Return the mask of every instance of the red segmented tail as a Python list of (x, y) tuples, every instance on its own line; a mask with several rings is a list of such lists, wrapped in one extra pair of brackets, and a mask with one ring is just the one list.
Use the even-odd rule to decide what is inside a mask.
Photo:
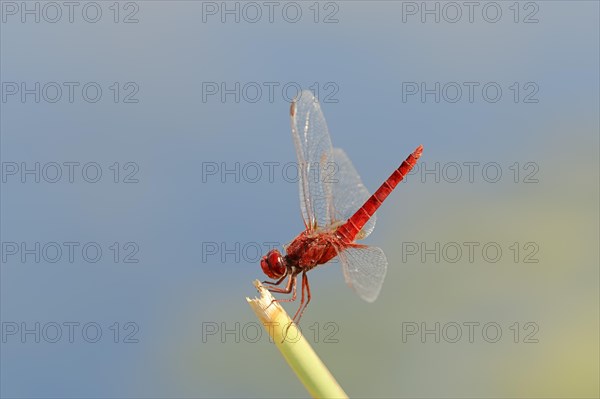
[(354, 215), (350, 217), (346, 223), (337, 228), (337, 232), (349, 242), (354, 241), (357, 235), (367, 222), (373, 215), (387, 197), (412, 169), (421, 155), (424, 147), (421, 144), (413, 153), (406, 158), (397, 170), (394, 171), (391, 175)]

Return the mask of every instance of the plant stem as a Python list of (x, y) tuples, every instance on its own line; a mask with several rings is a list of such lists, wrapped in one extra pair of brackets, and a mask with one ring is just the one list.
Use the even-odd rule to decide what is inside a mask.
[(259, 298), (252, 299), (246, 298), (248, 302), (269, 334), (287, 362), (311, 395), (316, 398), (347, 398), (346, 394), (303, 336), (297, 326), (293, 322), (278, 302), (274, 302), (271, 294), (257, 279), (254, 284), (260, 294)]

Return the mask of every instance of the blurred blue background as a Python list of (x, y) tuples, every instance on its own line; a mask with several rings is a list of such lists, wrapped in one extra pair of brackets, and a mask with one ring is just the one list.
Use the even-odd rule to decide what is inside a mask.
[[(365, 242), (385, 249), (390, 266), (379, 300), (366, 304), (346, 286), (338, 263), (310, 272), (313, 300), (301, 322), (306, 335), (349, 396), (358, 397), (599, 397), (599, 350), (599, 40), (598, 3), (561, 1), (478, 3), (469, 21), (469, 8), (461, 3), (427, 2), (439, 15), (425, 13), (420, 2), (321, 2), (275, 3), (272, 20), (264, 3), (160, 1), (77, 3), (70, 22), (68, 6), (3, 1), (0, 45), (1, 109), (1, 321), (0, 392), (3, 397), (303, 397), (308, 395), (264, 333), (256, 339), (256, 320), (244, 297), (256, 295), (251, 280), (263, 278), (257, 259), (271, 242), (286, 243), (302, 230), (297, 185), (282, 167), (295, 159), (287, 109), (297, 87), (318, 89), (334, 146), (344, 148), (372, 192), (419, 143), (425, 148), (418, 170), (405, 180), (379, 211), (376, 231)], [(440, 99), (406, 90), (437, 87)], [(491, 82), (503, 91), (497, 102), (492, 87), (485, 98), (481, 87)], [(101, 169), (98, 183), (87, 182), (80, 171), (89, 162), (88, 181)], [(71, 183), (65, 162), (78, 162)], [(464, 82), (476, 82), (472, 103)], [(62, 177), (52, 184), (56, 163), (61, 165)], [(64, 242), (75, 242), (72, 263)], [(456, 85), (463, 88), (462, 97), (454, 103)], [(272, 180), (265, 162), (276, 162)], [(24, 173), (39, 163), (39, 176)], [(222, 94), (221, 83), (238, 94)], [(102, 97), (91, 103), (99, 86)], [(285, 305), (291, 314), (298, 303)], [(55, 103), (57, 85), (63, 94)], [(262, 173), (255, 179), (256, 162)]]

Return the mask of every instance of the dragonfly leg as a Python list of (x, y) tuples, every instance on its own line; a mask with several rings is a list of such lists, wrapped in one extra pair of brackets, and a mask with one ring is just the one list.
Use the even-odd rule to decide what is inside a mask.
[[(297, 294), (297, 275), (294, 275), (290, 278), (293, 279), (292, 290), (291, 289), (292, 294), (292, 298), (274, 299), (274, 301), (281, 302), (292, 302), (296, 300)], [(284, 292), (289, 294), (289, 290), (288, 292)]]
[(267, 284), (272, 286), (276, 286), (280, 285), (283, 280), (287, 277), (287, 273), (286, 272), (280, 279), (275, 282), (267, 281), (268, 280), (262, 281), (262, 284)]
[[(303, 313), (311, 299), (311, 295), (310, 288), (307, 277), (306, 272), (303, 272), (302, 277), (302, 281), (301, 290), (302, 290), (300, 306), (293, 318), (294, 321), (297, 325)], [(305, 303), (305, 291), (306, 289), (307, 299)]]
[(288, 283), (285, 288), (269, 287), (268, 288), (270, 292), (288, 294), (292, 293), (292, 299), (274, 299), (269, 306), (275, 302), (288, 302), (296, 300), (296, 293), (297, 273), (293, 273), (289, 275)]
[(268, 290), (275, 293), (281, 293), (288, 294), (295, 290), (296, 280), (296, 275), (298, 274), (290, 274), (289, 277), (288, 281), (285, 288), (272, 287), (268, 287)]

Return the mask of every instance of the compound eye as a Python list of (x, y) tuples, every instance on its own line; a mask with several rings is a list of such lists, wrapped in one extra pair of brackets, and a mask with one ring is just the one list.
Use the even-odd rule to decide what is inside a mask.
[(263, 256), (260, 263), (261, 265), (261, 269), (263, 270), (264, 274), (268, 276), (270, 278), (277, 278), (277, 276), (273, 273), (273, 269), (272, 269), (267, 256)]
[(286, 272), (286, 268), (282, 257), (280, 251), (275, 250), (268, 254), (268, 261), (271, 271), (278, 276), (283, 276)]
[(266, 257), (263, 256), (260, 261), (261, 267), (263, 270), (267, 270), (268, 268), (268, 261), (267, 263)]
[(268, 261), (271, 266), (272, 267), (276, 269), (279, 268), (279, 264), (281, 263), (281, 256), (279, 253), (273, 252), (269, 254), (269, 256)]

